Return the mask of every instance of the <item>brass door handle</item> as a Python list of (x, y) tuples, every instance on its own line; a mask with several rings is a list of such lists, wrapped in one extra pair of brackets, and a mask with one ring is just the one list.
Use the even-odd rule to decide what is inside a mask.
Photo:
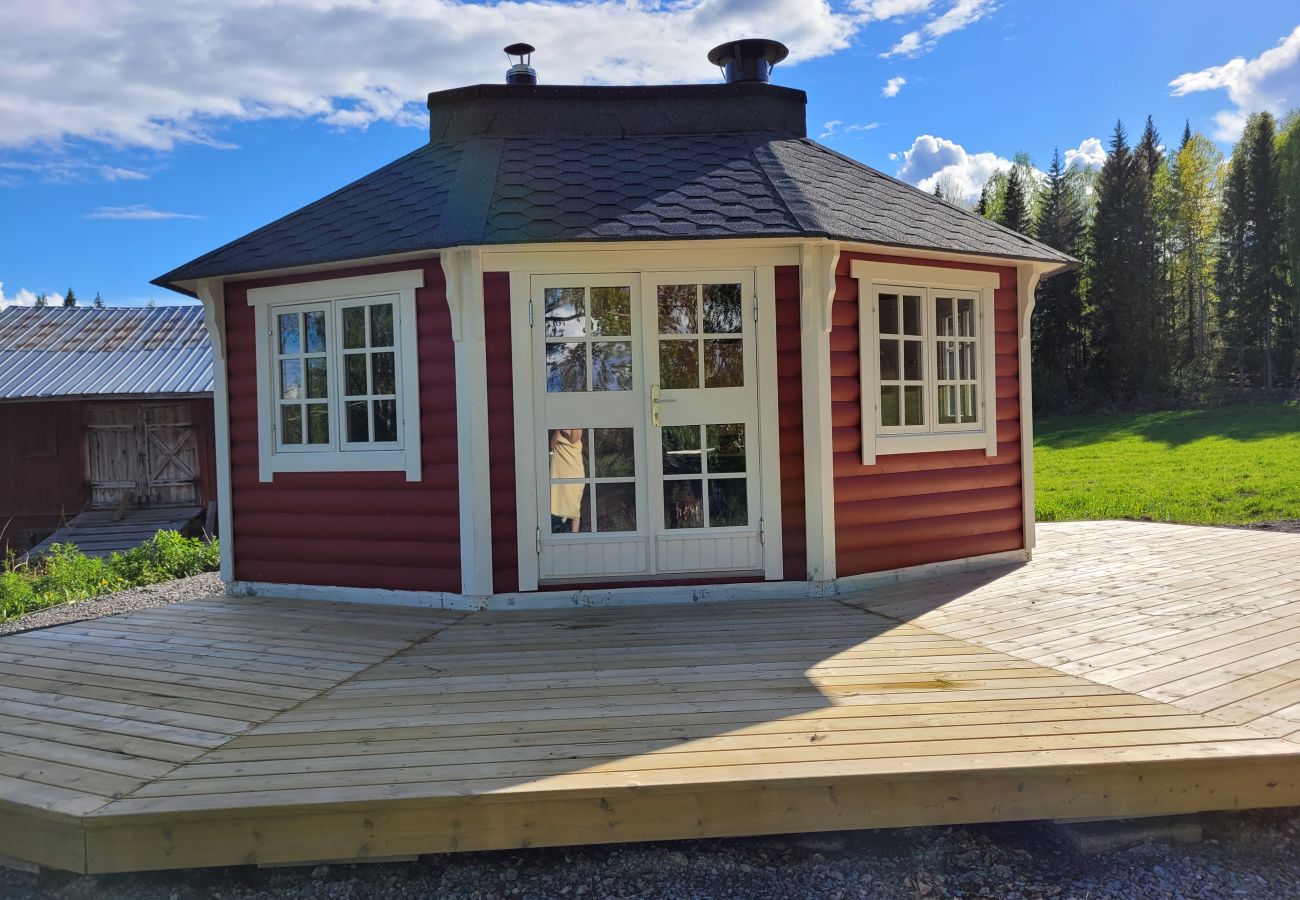
[(651, 386), (651, 401), (652, 407), (651, 411), (652, 425), (656, 427), (661, 427), (660, 405), (665, 403), (677, 402), (671, 398), (666, 399), (661, 397), (661, 389), (659, 384), (655, 384)]

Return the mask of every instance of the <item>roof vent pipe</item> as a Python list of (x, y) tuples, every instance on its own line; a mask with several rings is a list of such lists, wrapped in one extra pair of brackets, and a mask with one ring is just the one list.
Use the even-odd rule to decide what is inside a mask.
[[(506, 83), (512, 85), (536, 85), (538, 81), (536, 72), (530, 65), (531, 53), (535, 51), (535, 47), (526, 43), (516, 43), (506, 46), (504, 50), (512, 64), (506, 74)], [(518, 56), (518, 60), (513, 59)]]
[(721, 67), (726, 83), (749, 82), (769, 82), (772, 68), (788, 56), (788, 48), (780, 42), (767, 39), (745, 39), (725, 43), (713, 48), (708, 55), (709, 62)]

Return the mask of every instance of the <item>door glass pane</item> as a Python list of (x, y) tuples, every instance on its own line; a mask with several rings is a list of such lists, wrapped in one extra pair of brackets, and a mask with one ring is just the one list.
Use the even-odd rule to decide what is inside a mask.
[(922, 391), (922, 386), (904, 386), (905, 425), (924, 425)]
[(308, 443), (315, 444), (329, 444), (329, 417), (327, 405), (320, 403), (307, 404), (308, 431)]
[(379, 352), (371, 355), (372, 376), (371, 387), (371, 393), (377, 395), (388, 395), (395, 394), (395, 355), (391, 352)]
[(315, 357), (306, 359), (306, 385), (308, 398), (324, 398), (328, 396), (327, 364), (325, 357)]
[(908, 340), (903, 343), (904, 358), (903, 379), (910, 381), (919, 381), (923, 380), (922, 363), (922, 353), (923, 343), (919, 341)]
[(900, 411), (900, 388), (896, 386), (881, 386), (881, 401), (880, 406), (882, 426), (897, 426), (901, 424)]
[(908, 295), (903, 297), (903, 334), (918, 336), (922, 334), (921, 325), (921, 297)]
[(547, 392), (581, 392), (587, 390), (586, 353), (586, 343), (548, 343), (546, 347)]
[(712, 284), (703, 286), (704, 332), (709, 333), (738, 333), (742, 331), (742, 301), (740, 284)]
[(298, 359), (280, 361), (281, 385), (281, 399), (300, 399), (302, 395), (302, 361)]
[(296, 354), (301, 352), (300, 316), (296, 313), (291, 314), (282, 314), (278, 315), (279, 329), (279, 353), (284, 354)]
[(322, 310), (305, 313), (306, 333), (306, 352), (326, 352), (325, 319), (325, 314)]
[(709, 526), (714, 527), (732, 527), (748, 525), (747, 482), (745, 478), (709, 479)]
[(898, 380), (900, 375), (898, 341), (894, 339), (885, 339), (880, 341), (880, 376), (882, 380)]
[(936, 317), (935, 326), (936, 334), (940, 336), (951, 336), (956, 334), (956, 326), (953, 309), (953, 298), (937, 298), (936, 303)]
[(735, 387), (743, 386), (744, 381), (743, 362), (743, 341), (738, 339), (710, 339), (704, 341), (705, 349), (705, 387), (710, 388)]
[(383, 399), (372, 402), (374, 423), (374, 440), (378, 442), (389, 442), (397, 440), (397, 424), (396, 399)]
[(618, 287), (595, 287), (591, 289), (591, 305), (592, 335), (631, 336), (631, 320), (630, 287), (626, 286)]
[(552, 480), (551, 497), (552, 532), (569, 532), (590, 531), (589, 516), (585, 514), (586, 506), (584, 500), (587, 485), (583, 483), (553, 483), (560, 479), (582, 479), (588, 476), (586, 445), (586, 432), (582, 429), (553, 429), (548, 432), (549, 473)]
[(281, 406), (281, 443), (286, 444), (299, 444), (303, 443), (302, 424), (302, 407), (296, 404)]
[(596, 477), (631, 477), (635, 475), (635, 445), (634, 428), (597, 428), (592, 430), (593, 436), (594, 468)]
[(663, 461), (662, 462), (664, 475), (685, 474), (698, 474), (702, 472), (702, 466), (700, 442), (700, 427), (692, 425), (687, 426), (666, 426), (661, 429)]
[(366, 365), (366, 353), (345, 355), (344, 359), (345, 373), (345, 396), (363, 396), (367, 394)]
[(743, 424), (711, 424), (706, 426), (706, 437), (708, 453), (708, 470), (710, 474), (746, 472), (745, 443), (745, 428)]
[(362, 400), (356, 401), (347, 401), (346, 408), (347, 442), (369, 442), (369, 424), (367, 408), (367, 401)]
[(636, 487), (634, 482), (619, 482), (595, 484), (596, 527), (598, 532), (628, 532), (636, 530)]
[(551, 488), (551, 532), (556, 534), (567, 533), (590, 533), (592, 529), (590, 513), (589, 483), (571, 483), (553, 484)]
[(898, 296), (894, 294), (881, 294), (878, 299), (879, 313), (879, 331), (881, 335), (899, 334)]
[(545, 336), (550, 337), (582, 336), (586, 334), (584, 292), (584, 288), (548, 288), (545, 292)]
[(343, 310), (342, 316), (343, 322), (343, 349), (357, 349), (364, 348), (366, 344), (365, 311), (363, 307), (348, 307)]
[(700, 528), (704, 526), (703, 493), (703, 482), (698, 479), (667, 481), (663, 482), (665, 529)]
[(369, 307), (370, 313), (370, 347), (390, 347), (394, 345), (393, 312), (393, 304), (376, 304)]
[(974, 302), (972, 299), (958, 299), (958, 325), (959, 329), (958, 333), (962, 336), (972, 337), (975, 336), (975, 325)]
[(660, 340), (659, 345), (660, 367), (660, 384), (663, 389), (691, 389), (699, 387), (699, 376), (698, 343), (694, 340)]
[(956, 387), (952, 385), (939, 385), (937, 398), (938, 406), (937, 415), (939, 424), (954, 424), (957, 420)]
[(629, 391), (633, 389), (632, 359), (632, 343), (625, 341), (593, 341), (592, 346), (592, 389), (598, 391)]
[(699, 334), (697, 304), (697, 285), (660, 285), (657, 290), (658, 312), (658, 326), (660, 334)]

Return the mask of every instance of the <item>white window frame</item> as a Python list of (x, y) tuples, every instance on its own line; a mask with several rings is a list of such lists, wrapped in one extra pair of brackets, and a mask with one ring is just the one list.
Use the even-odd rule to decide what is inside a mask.
[[(994, 298), (1000, 280), (997, 273), (929, 266), (853, 260), (850, 273), (858, 281), (859, 305), (859, 344), (862, 453), (863, 465), (873, 465), (879, 455), (983, 449), (990, 458), (997, 454)], [(914, 290), (923, 295), (922, 322), (925, 426), (883, 428), (880, 424), (879, 393), (880, 384), (878, 294)], [(977, 347), (979, 422), (973, 427), (965, 423), (938, 425), (935, 420), (937, 397), (937, 362), (935, 358), (934, 293), (966, 293), (977, 300)]]
[[(248, 290), (247, 301), (255, 314), (258, 424), (259, 480), (270, 483), (277, 472), (338, 472), (393, 471), (405, 472), (407, 481), (418, 481), (422, 478), (419, 403), (419, 374), (416, 330), (415, 291), (425, 285), (422, 269), (382, 274), (330, 279)], [(398, 408), (398, 440), (390, 444), (348, 444), (343, 441), (343, 352), (339, 339), (343, 306), (369, 305), (389, 296), (393, 300)], [(274, 315), (289, 308), (299, 311), (309, 308), (325, 309), (330, 373), (330, 443), (278, 446), (279, 408), (275, 392), (275, 372)]]

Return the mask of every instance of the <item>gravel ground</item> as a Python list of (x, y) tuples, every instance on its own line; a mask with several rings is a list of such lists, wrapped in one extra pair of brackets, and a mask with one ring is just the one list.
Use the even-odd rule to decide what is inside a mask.
[(1150, 898), (1293, 900), (1300, 897), (1300, 809), (1202, 816), (1206, 839), (1200, 844), (1177, 846), (1156, 843), (1096, 856), (1079, 856), (1064, 847), (1046, 826), (1032, 824), (849, 832), (817, 836), (703, 841), (432, 856), (414, 862), (271, 869), (235, 868), (120, 876), (82, 877), (50, 873), (34, 875), (0, 869), (0, 895), (11, 900), (97, 900), (111, 897), (126, 900), (250, 900), (254, 898), (343, 898), (475, 898), (635, 898), (779, 900), (854, 898), (926, 898), (1002, 898), (1006, 900), (1144, 900)]
[(1300, 519), (1290, 519), (1247, 525), (1242, 527), (1258, 530), (1292, 533), (1300, 533)]
[(34, 612), (0, 624), (0, 636), (147, 608), (162, 606), (181, 600), (193, 599), (224, 593), (224, 586), (217, 573), (206, 573), (195, 576), (121, 591), (88, 600), (62, 604)]

